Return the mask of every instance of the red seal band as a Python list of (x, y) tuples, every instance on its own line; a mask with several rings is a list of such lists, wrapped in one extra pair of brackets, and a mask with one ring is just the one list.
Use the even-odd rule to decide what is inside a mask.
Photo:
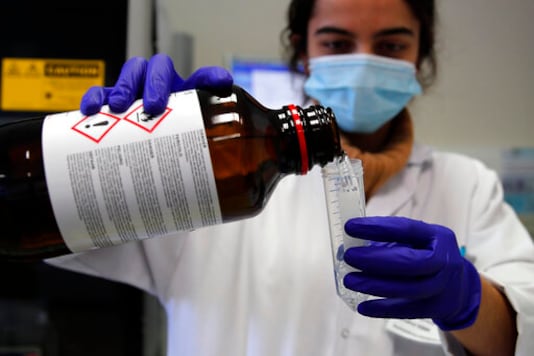
[(308, 160), (308, 155), (306, 142), (303, 125), (302, 124), (301, 118), (295, 105), (290, 104), (288, 107), (290, 111), (293, 121), (295, 125), (297, 137), (298, 139), (301, 156), (301, 174), (305, 174), (309, 171)]

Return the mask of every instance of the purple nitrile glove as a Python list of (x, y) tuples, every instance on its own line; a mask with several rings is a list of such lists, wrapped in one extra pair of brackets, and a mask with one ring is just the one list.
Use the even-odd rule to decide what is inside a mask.
[(481, 284), (479, 275), (474, 266), (460, 254), (454, 233), (445, 227), (401, 217), (364, 217), (347, 220), (344, 230), (351, 236), (371, 241), (368, 246), (349, 248), (344, 255), (345, 262), (361, 271), (347, 274), (344, 279), (344, 284), (348, 289), (384, 298), (368, 300), (359, 304), (357, 312), (370, 317), (407, 319), (418, 318), (430, 318), (443, 330), (455, 330), (465, 328), (473, 324), (477, 317), (481, 296)]
[(126, 111), (136, 99), (143, 98), (144, 109), (148, 114), (157, 115), (163, 112), (167, 104), (170, 93), (190, 89), (203, 89), (208, 90), (220, 96), (230, 96), (233, 80), (231, 74), (225, 69), (221, 67), (203, 67), (194, 72), (190, 77), (184, 80), (176, 72), (171, 58), (164, 54), (156, 54), (148, 61), (141, 57), (133, 57), (124, 64), (118, 79), (113, 87), (92, 87), (83, 95), (80, 107), (81, 112), (86, 115), (91, 115), (99, 112), (102, 106), (108, 104), (111, 110), (118, 113)]

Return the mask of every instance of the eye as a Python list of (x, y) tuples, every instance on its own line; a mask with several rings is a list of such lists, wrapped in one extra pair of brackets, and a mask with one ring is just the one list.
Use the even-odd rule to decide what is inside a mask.
[(343, 39), (324, 39), (320, 41), (320, 47), (323, 54), (339, 54), (350, 53), (354, 51), (355, 46), (354, 42), (349, 40)]
[(407, 43), (400, 41), (379, 41), (375, 46), (374, 52), (378, 55), (394, 58), (401, 58), (405, 54), (409, 47)]

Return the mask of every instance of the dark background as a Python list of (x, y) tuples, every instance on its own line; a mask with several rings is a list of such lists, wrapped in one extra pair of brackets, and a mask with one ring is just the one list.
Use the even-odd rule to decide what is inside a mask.
[[(128, 0), (98, 0), (84, 1), (62, 0), (1, 0), (0, 5), (0, 57), (79, 59), (97, 59), (104, 60), (106, 66), (105, 85), (109, 86), (114, 83), (126, 58), (126, 45)], [(0, 111), (0, 117), (27, 116), (25, 112), (6, 112)], [(33, 112), (32, 117), (37, 113)]]
[[(126, 355), (130, 356), (143, 355), (143, 293), (129, 286), (62, 270), (42, 263), (14, 264), (0, 261), (0, 355), (89, 356)], [(61, 0), (1, 0), (0, 5), (0, 57), (79, 59), (100, 59), (105, 61), (106, 68), (105, 83), (108, 87), (114, 83), (126, 58), (127, 12), (128, 0), (97, 0), (85, 1)], [(38, 113), (0, 111), (0, 120), (34, 116)]]

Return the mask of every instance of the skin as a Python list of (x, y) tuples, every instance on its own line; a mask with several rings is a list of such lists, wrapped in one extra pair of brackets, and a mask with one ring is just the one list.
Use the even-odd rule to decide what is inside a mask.
[[(418, 66), (420, 24), (403, 0), (316, 0), (315, 8), (308, 25), (307, 52), (301, 55), (305, 67), (309, 58), (326, 55), (352, 53), (362, 53), (379, 55), (409, 61)], [(505, 296), (492, 284), (481, 275), (482, 289), (481, 304), (476, 322), (468, 328), (450, 332), (470, 353), (476, 355), (513, 355), (517, 336), (514, 312)], [(369, 134), (342, 134), (342, 143), (345, 150), (350, 152), (350, 147), (357, 147), (362, 150), (372, 152), (380, 151), (388, 137), (390, 125), (386, 124), (376, 132)]]

